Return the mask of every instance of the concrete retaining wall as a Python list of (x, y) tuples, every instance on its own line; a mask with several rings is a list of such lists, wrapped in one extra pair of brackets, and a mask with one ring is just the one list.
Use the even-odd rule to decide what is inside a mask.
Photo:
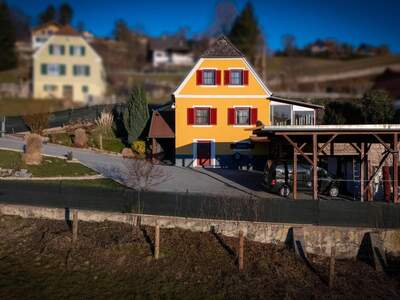
[[(319, 255), (329, 256), (331, 247), (336, 241), (336, 256), (339, 258), (351, 258), (356, 256), (360, 245), (366, 232), (377, 232), (382, 238), (386, 252), (395, 255), (400, 255), (400, 230), (394, 230), (340, 227), (316, 226), (311, 225), (272, 223), (244, 222), (204, 219), (184, 218), (163, 216), (131, 214), (127, 213), (110, 213), (95, 211), (79, 210), (79, 220), (91, 222), (97, 222), (110, 221), (130, 224), (135, 225), (139, 224), (153, 226), (158, 222), (162, 228), (177, 228), (200, 232), (208, 232), (213, 227), (216, 232), (226, 236), (234, 237), (238, 235), (239, 230), (243, 230), (247, 239), (254, 241), (265, 243), (283, 243), (287, 242), (289, 233), (292, 228), (299, 227), (303, 227), (306, 252)], [(11, 215), (20, 216), (24, 218), (42, 218), (58, 220), (72, 219), (71, 211), (63, 209), (16, 205), (0, 204), (0, 213), (6, 215)]]

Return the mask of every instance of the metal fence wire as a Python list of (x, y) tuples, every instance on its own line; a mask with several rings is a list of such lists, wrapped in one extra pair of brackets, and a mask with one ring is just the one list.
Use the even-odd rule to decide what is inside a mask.
[(317, 201), (307, 200), (273, 199), (226, 197), (196, 194), (144, 191), (138, 191), (121, 187), (117, 188), (81, 187), (61, 181), (57, 182), (23, 181), (0, 181), (0, 203), (62, 208), (71, 208), (111, 212), (138, 213), (155, 215), (210, 219), (282, 223), (307, 224), (334, 226), (345, 226), (379, 228), (400, 228), (400, 206), (392, 203), (368, 202), (321, 200)]
[[(122, 105), (116, 104), (105, 104), (103, 105), (98, 105), (72, 109), (54, 112), (49, 115), (49, 119), (48, 126), (50, 128), (63, 126), (65, 124), (81, 120), (94, 120), (100, 115), (103, 110), (111, 110), (115, 108), (117, 109)], [(29, 131), (29, 129), (26, 125), (24, 121), (22, 116), (12, 116), (6, 117), (5, 124), (5, 132), (10, 134), (15, 133)]]

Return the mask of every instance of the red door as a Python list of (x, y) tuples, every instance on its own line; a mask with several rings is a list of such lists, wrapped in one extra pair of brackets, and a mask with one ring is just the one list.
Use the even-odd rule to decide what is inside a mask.
[(211, 164), (211, 142), (209, 141), (197, 141), (197, 165), (200, 166), (210, 166)]

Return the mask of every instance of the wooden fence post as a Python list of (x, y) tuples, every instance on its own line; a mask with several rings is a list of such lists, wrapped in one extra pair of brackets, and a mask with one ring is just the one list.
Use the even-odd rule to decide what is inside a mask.
[(74, 242), (76, 242), (78, 238), (78, 210), (74, 209), (73, 212), (73, 220), (72, 229), (73, 233), (72, 240)]
[(330, 262), (329, 271), (329, 287), (332, 288), (334, 284), (335, 274), (335, 263), (336, 249), (336, 242), (331, 248)]
[(240, 230), (239, 233), (239, 254), (238, 261), (239, 271), (242, 271), (244, 266), (244, 234), (242, 230)]
[(158, 221), (156, 221), (155, 229), (155, 233), (154, 250), (154, 258), (157, 260), (159, 258), (160, 242), (160, 227), (158, 223)]
[(103, 141), (102, 134), (100, 134), (99, 137), (99, 146), (100, 150), (103, 150)]

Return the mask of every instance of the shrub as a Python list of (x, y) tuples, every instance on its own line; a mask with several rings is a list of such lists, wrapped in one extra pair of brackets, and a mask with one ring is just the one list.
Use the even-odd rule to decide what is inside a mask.
[(113, 130), (112, 128), (114, 119), (112, 113), (103, 111), (99, 117), (95, 120), (96, 127), (96, 133), (101, 134), (105, 137), (112, 137), (113, 135)]
[(25, 149), (25, 153), (22, 156), (23, 161), (28, 165), (38, 165), (41, 163), (42, 159), (42, 138), (40, 135), (36, 134), (28, 134), (25, 139), (26, 141)]
[(144, 141), (139, 140), (132, 142), (132, 150), (141, 157), (144, 157), (146, 152), (146, 145)]
[(34, 114), (23, 116), (23, 120), (25, 124), (29, 129), (32, 133), (38, 134), (41, 135), (44, 129), (48, 128), (49, 113), (45, 112)]
[(145, 127), (150, 116), (149, 113), (146, 95), (142, 88), (136, 88), (132, 93), (123, 112), (123, 120), (124, 126), (128, 134), (128, 142), (130, 143), (135, 140), (139, 138), (143, 131)]
[(87, 147), (88, 139), (87, 135), (85, 130), (81, 128), (79, 128), (74, 131), (74, 145), (77, 147), (83, 148)]

